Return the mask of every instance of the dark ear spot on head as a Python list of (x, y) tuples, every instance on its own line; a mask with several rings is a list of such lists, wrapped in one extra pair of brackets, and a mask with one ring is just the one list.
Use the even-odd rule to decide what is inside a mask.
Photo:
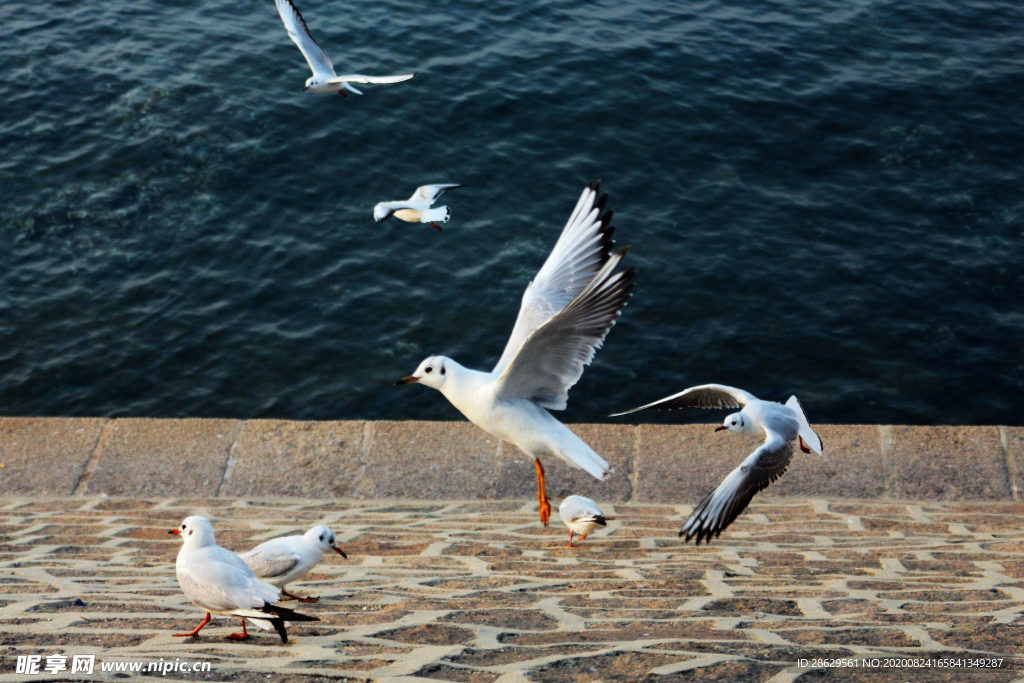
[(322, 542), (324, 540), (324, 536), (322, 533), (319, 537), (319, 540)]
[(445, 375), (446, 373), (446, 368), (443, 366), (442, 365), (440, 372), (441, 375)]
[(192, 535), (194, 532), (194, 530), (189, 530), (188, 533), (190, 535)]

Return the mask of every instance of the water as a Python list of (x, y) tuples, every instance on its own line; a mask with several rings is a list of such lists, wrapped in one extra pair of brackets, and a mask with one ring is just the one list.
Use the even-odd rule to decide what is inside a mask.
[[(584, 183), (601, 177), (639, 283), (632, 301), (569, 399), (568, 421), (591, 421), (698, 383), (722, 381), (777, 400), (796, 392), (814, 422), (1018, 424), (1024, 364), (1022, 294), (1024, 4), (1013, 2), (824, 0), (806, 7), (784, 2), (446, 2), (305, 0), (298, 6), (342, 72), (419, 73), (415, 80), (344, 98), (300, 92), (308, 71), (269, 2), (111, 0), (106, 2), (6, 0), (0, 7), (5, 33), (0, 47), (0, 413), (14, 415), (205, 416), (313, 419), (457, 419), (445, 399), (423, 388), (391, 386), (429, 354), (444, 353), (471, 367), (489, 368), (501, 353), (524, 286), (546, 256)], [(443, 198), (454, 214), (442, 235), (424, 226), (371, 221), (374, 202), (403, 197), (426, 181), (466, 183)], [(716, 415), (688, 410), (667, 419), (714, 422)]]

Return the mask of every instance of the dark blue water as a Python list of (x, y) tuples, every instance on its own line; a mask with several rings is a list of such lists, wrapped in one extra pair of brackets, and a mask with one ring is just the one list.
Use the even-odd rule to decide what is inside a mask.
[[(298, 1), (308, 22), (341, 71), (419, 74), (414, 80), (345, 98), (300, 92), (308, 70), (269, 2), (8, 0), (1, 4), (0, 79), (0, 413), (10, 415), (207, 416), (313, 418), (457, 418), (457, 413), (434, 391), (391, 385), (431, 353), (445, 353), (472, 367), (489, 368), (501, 353), (523, 288), (551, 248), (583, 184), (601, 177), (639, 283), (632, 301), (569, 399), (568, 421), (590, 421), (694, 384), (722, 381), (777, 400), (796, 392), (814, 422), (1019, 423), (1024, 373), (1024, 4), (1006, 1), (645, 2)], [(467, 184), (444, 197), (454, 214), (442, 235), (425, 226), (372, 222), (372, 206), (429, 181)], [(714, 421), (706, 412), (690, 411), (670, 419)]]

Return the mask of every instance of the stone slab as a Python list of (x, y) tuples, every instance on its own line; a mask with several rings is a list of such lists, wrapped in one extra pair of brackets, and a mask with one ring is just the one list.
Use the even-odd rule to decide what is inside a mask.
[(773, 495), (816, 496), (846, 498), (873, 498), (883, 495), (886, 475), (883, 463), (879, 430), (876, 425), (815, 425), (815, 430), (822, 439), (824, 455), (820, 457), (816, 454), (805, 454), (797, 449), (787, 473), (765, 492)]
[(1007, 459), (1010, 476), (1011, 492), (1015, 500), (1024, 499), (1024, 427), (1018, 426), (1004, 426), (999, 428), (1001, 440)]
[(242, 429), (232, 453), (231, 463), (220, 491), (221, 496), (259, 496), (360, 497), (370, 493), (359, 484), (360, 473), (368, 466), (364, 453), (365, 423), (361, 421), (317, 421), (247, 420)]
[(97, 460), (95, 470), (85, 483), (84, 493), (123, 496), (215, 495), (220, 485), (231, 446), (242, 424), (236, 420), (214, 419), (164, 419), (120, 418), (109, 421), (104, 429), (97, 447)]
[(905, 426), (893, 425), (891, 429), (891, 442), (890, 447), (893, 468), (892, 495), (897, 498), (928, 500), (1012, 500), (1008, 469), (997, 427), (927, 426)]
[(635, 459), (635, 477), (634, 500), (667, 503), (684, 503), (693, 505), (711, 490), (757, 446), (759, 440), (739, 435), (714, 432), (714, 424), (659, 425), (644, 424), (637, 426), (637, 455)]
[(107, 418), (22, 418), (0, 417), (0, 493), (15, 494), (70, 495), (84, 473)]

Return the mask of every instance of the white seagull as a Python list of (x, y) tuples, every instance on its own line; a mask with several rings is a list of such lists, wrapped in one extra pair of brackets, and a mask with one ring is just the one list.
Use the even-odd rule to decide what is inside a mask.
[(192, 632), (172, 634), (177, 637), (195, 637), (211, 619), (211, 613), (220, 615), (241, 618), (243, 627), (242, 633), (232, 633), (228, 637), (234, 639), (248, 639), (246, 619), (265, 630), (275, 629), (284, 643), (288, 643), (284, 621), (319, 621), (315, 618), (271, 604), (279, 600), (280, 591), (277, 587), (258, 579), (244, 562), (235, 554), (217, 545), (213, 529), (208, 520), (200, 516), (190, 516), (169, 533), (181, 536), (183, 543), (176, 560), (176, 572), (178, 583), (186, 597), (206, 612), (205, 618)]
[(384, 221), (392, 215), (401, 220), (408, 222), (428, 223), (439, 231), (443, 231), (438, 222), (445, 223), (449, 220), (451, 213), (450, 207), (444, 206), (431, 209), (434, 203), (446, 190), (463, 187), (459, 184), (432, 184), (418, 187), (408, 200), (388, 201), (377, 203), (374, 208), (374, 220), (379, 223)]
[(304, 19), (296, 6), (289, 0), (276, 0), (277, 9), (290, 38), (299, 47), (313, 73), (306, 81), (303, 90), (311, 90), (318, 93), (336, 92), (344, 96), (349, 91), (358, 94), (363, 93), (350, 83), (398, 83), (413, 78), (416, 73), (387, 76), (372, 76), (357, 74), (337, 75), (331, 59), (312, 36)]
[(318, 602), (318, 597), (301, 597), (284, 590), (287, 584), (304, 576), (322, 559), (325, 550), (330, 549), (347, 558), (343, 550), (337, 545), (335, 534), (326, 526), (320, 525), (312, 528), (304, 534), (277, 538), (267, 541), (246, 552), (239, 555), (258, 578), (281, 588), (281, 593), (285, 598), (294, 599), (304, 603)]
[(741, 409), (738, 413), (729, 414), (715, 431), (727, 430), (750, 435), (764, 434), (765, 441), (756, 449), (713, 490), (703, 498), (693, 511), (679, 533), (687, 542), (694, 536), (697, 544), (709, 541), (732, 523), (751, 501), (754, 495), (784, 474), (791, 460), (795, 442), (806, 453), (824, 454), (822, 440), (810, 426), (797, 398), (792, 396), (783, 404), (759, 399), (744, 390), (719, 384), (693, 386), (678, 393), (634, 409), (612, 415), (612, 417), (628, 414), (649, 408), (672, 409), (686, 407)]
[(559, 515), (570, 531), (569, 547), (575, 547), (573, 540), (574, 533), (580, 535), (579, 541), (582, 541), (599, 526), (606, 526), (606, 521), (614, 518), (605, 516), (593, 500), (579, 495), (572, 495), (565, 498), (559, 506)]
[(593, 183), (584, 189), (552, 252), (524, 292), (515, 326), (500, 359), (490, 372), (468, 369), (444, 355), (425, 358), (413, 374), (398, 381), (398, 385), (416, 381), (440, 391), (464, 416), (490, 434), (513, 444), (535, 459), (541, 522), (549, 524), (551, 508), (546, 492), (541, 456), (555, 456), (586, 471), (598, 479), (604, 479), (612, 470), (607, 462), (547, 410), (565, 410), (569, 389), (577, 382), (630, 297), (635, 273), (632, 268), (616, 271), (627, 250), (611, 253), (613, 228), (610, 224), (612, 212), (604, 210), (608, 195), (598, 196), (599, 183)]

